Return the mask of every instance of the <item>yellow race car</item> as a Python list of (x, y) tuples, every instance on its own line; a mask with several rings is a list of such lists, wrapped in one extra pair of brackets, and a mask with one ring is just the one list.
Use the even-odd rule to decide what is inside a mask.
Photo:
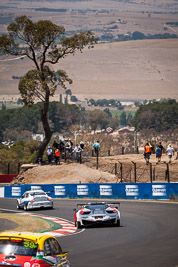
[(9, 232), (0, 232), (0, 266), (17, 267), (49, 267), (53, 266), (60, 267), (69, 267), (71, 266), (67, 258), (67, 252), (63, 252), (59, 243), (57, 239), (53, 236), (39, 233), (16, 232), (12, 232), (8, 231)]

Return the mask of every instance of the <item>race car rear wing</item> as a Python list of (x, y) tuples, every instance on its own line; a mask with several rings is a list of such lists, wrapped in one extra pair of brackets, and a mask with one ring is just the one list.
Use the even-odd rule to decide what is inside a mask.
[(95, 202), (81, 203), (77, 204), (78, 208), (79, 206), (92, 205), (101, 205), (105, 204), (114, 205), (116, 204), (120, 206), (120, 202), (115, 202), (106, 201), (102, 202)]

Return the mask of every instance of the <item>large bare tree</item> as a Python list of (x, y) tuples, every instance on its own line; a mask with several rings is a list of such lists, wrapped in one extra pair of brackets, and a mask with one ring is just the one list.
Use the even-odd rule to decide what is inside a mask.
[(4, 54), (23, 57), (25, 56), (35, 63), (35, 68), (26, 73), (19, 83), (19, 90), (23, 101), (25, 105), (29, 106), (33, 105), (36, 99), (40, 100), (43, 104), (43, 106), (40, 111), (41, 113), (41, 119), (45, 133), (45, 137), (38, 150), (36, 157), (36, 161), (43, 156), (45, 149), (51, 138), (52, 134), (48, 121), (49, 97), (54, 95), (56, 89), (59, 84), (65, 88), (65, 82), (72, 83), (72, 81), (64, 70), (53, 71), (51, 67), (60, 61), (60, 59), (64, 58), (70, 54), (75, 54), (76, 50), (81, 52), (86, 47), (91, 48), (97, 43), (97, 39), (91, 31), (87, 31), (75, 34), (71, 37), (65, 37), (65, 30), (63, 26), (59, 26), (48, 20), (41, 20), (35, 23), (26, 16), (17, 17), (7, 28), (8, 34), (0, 36), (0, 49)]

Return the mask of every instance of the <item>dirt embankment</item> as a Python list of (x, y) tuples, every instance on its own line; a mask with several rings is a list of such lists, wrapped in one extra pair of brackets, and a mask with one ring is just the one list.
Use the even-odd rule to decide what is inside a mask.
[(41, 165), (43, 166), (38, 165), (24, 172), (15, 179), (12, 183), (15, 184), (48, 184), (59, 183), (57, 184), (64, 183), (95, 183), (99, 182), (103, 183), (116, 182), (116, 178), (115, 175), (99, 170), (93, 169), (84, 165), (85, 164), (69, 163), (71, 164), (51, 165)]
[[(57, 184), (66, 183), (113, 183), (120, 182), (121, 176), (121, 172), (120, 167), (122, 163), (122, 170), (123, 182), (135, 182), (135, 177), (134, 166), (133, 162), (136, 163), (137, 182), (150, 182), (150, 165), (146, 165), (143, 155), (127, 154), (129, 155), (122, 155), (109, 157), (105, 157), (99, 158), (99, 167), (100, 168), (96, 169), (96, 158), (94, 157), (87, 161), (82, 164), (74, 163), (61, 163), (61, 165), (37, 165), (21, 173), (11, 184), (50, 184), (59, 183)], [(172, 164), (167, 165), (168, 160), (167, 155), (163, 155), (161, 164), (156, 164), (156, 159), (155, 155), (151, 155), (152, 171), (153, 181), (158, 182), (167, 182), (166, 177), (166, 171), (169, 166), (170, 182), (178, 182), (178, 159), (173, 158)]]

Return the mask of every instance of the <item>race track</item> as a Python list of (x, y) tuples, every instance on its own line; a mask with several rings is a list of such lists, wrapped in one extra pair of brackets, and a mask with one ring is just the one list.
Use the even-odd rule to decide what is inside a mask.
[[(69, 257), (72, 267), (111, 267), (115, 266), (122, 267), (132, 266), (143, 267), (173, 267), (178, 266), (178, 203), (153, 203), (133, 201), (121, 201), (120, 209), (121, 213), (121, 227), (114, 227), (90, 228), (80, 233), (70, 235), (59, 238), (63, 250), (69, 252)], [(79, 201), (73, 200), (54, 200), (54, 210), (36, 210), (35, 213), (58, 217), (73, 221), (73, 208), (75, 208), (77, 203), (84, 202), (83, 200)], [(12, 199), (0, 199), (0, 208), (7, 209), (16, 210), (16, 202)]]

